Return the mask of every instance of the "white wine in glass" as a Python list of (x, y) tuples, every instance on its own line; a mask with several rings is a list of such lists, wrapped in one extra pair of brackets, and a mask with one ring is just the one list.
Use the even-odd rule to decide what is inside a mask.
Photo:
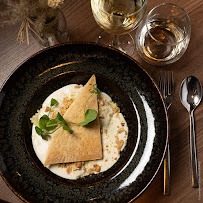
[(91, 4), (93, 15), (96, 21), (101, 28), (109, 33), (111, 33), (115, 36), (113, 38), (108, 34), (106, 33), (102, 34), (104, 39), (103, 43), (108, 44), (126, 52), (127, 52), (127, 46), (130, 45), (134, 47), (134, 42), (133, 38), (129, 35), (123, 36), (121, 37), (120, 35), (128, 33), (134, 29), (136, 28), (143, 18), (146, 12), (147, 4), (147, 0), (91, 0)]

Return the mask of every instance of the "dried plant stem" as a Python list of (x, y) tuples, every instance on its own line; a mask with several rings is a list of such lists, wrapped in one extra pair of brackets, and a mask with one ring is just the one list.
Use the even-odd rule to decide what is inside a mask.
[(31, 31), (38, 37), (40, 41), (44, 44), (45, 42), (38, 34), (30, 25), (28, 22), (28, 26)]
[(27, 41), (27, 45), (29, 45), (29, 38), (28, 27), (28, 23), (30, 22), (26, 22), (26, 33)]
[(24, 34), (23, 36), (24, 31), (24, 27), (26, 22), (26, 18), (21, 24), (18, 34), (17, 39), (18, 42), (19, 40), (20, 44), (22, 43), (24, 39)]
[(34, 24), (33, 25), (35, 24), (28, 18), (25, 18), (21, 24), (18, 34), (16, 41), (19, 41), (20, 44), (22, 44), (24, 40), (24, 32), (26, 33), (27, 45), (29, 45), (29, 29), (38, 37), (40, 41), (44, 44), (45, 42), (39, 35), (30, 25), (30, 24)]

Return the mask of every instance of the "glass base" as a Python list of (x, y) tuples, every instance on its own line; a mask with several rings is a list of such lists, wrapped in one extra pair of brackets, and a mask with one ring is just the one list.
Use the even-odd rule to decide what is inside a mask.
[(118, 35), (114, 35), (109, 33), (105, 31), (99, 35), (97, 39), (97, 43), (104, 44), (108, 46), (111, 46), (125, 53), (125, 54), (132, 55), (134, 53), (135, 47), (135, 43), (133, 37), (128, 33), (129, 34)]
[[(40, 46), (42, 49), (45, 48), (56, 45), (57, 44), (64, 43), (69, 41), (69, 33), (67, 29), (67, 25), (66, 20), (64, 15), (60, 9), (59, 8), (56, 12), (56, 15), (54, 19), (48, 23), (45, 23), (41, 31), (42, 32), (39, 32), (35, 30), (35, 33), (31, 32), (32, 35), (36, 41)], [(33, 27), (33, 29), (34, 31), (35, 27)], [(35, 34), (36, 33), (38, 34)]]

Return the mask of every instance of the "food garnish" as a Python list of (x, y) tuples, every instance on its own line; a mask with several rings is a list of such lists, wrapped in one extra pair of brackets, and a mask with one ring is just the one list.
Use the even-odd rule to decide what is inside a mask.
[(97, 84), (92, 85), (91, 83), (92, 87), (92, 88), (88, 90), (92, 93), (87, 100), (84, 109), (84, 121), (83, 121), (79, 123), (70, 122), (66, 122), (62, 116), (58, 111), (58, 113), (55, 119), (50, 119), (49, 116), (52, 110), (52, 108), (58, 105), (58, 101), (52, 98), (50, 104), (48, 115), (44, 114), (39, 120), (39, 128), (37, 125), (35, 128), (37, 134), (41, 136), (44, 140), (47, 140), (47, 137), (51, 137), (49, 136), (61, 127), (63, 127), (63, 129), (69, 131), (72, 135), (73, 131), (68, 127), (67, 123), (71, 123), (76, 125), (85, 126), (94, 121), (97, 117), (98, 112), (97, 111), (92, 109), (87, 109), (86, 111), (86, 107), (89, 100), (94, 94), (98, 95), (100, 94), (100, 90), (97, 88)]

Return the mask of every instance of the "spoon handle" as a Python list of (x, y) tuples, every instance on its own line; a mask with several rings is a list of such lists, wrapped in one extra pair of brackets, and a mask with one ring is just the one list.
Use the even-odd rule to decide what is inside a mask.
[(192, 112), (191, 110), (190, 115), (190, 148), (191, 160), (191, 164), (192, 186), (193, 188), (197, 188), (199, 187), (198, 182), (198, 176), (197, 159), (196, 150), (195, 137), (194, 120), (193, 110)]

